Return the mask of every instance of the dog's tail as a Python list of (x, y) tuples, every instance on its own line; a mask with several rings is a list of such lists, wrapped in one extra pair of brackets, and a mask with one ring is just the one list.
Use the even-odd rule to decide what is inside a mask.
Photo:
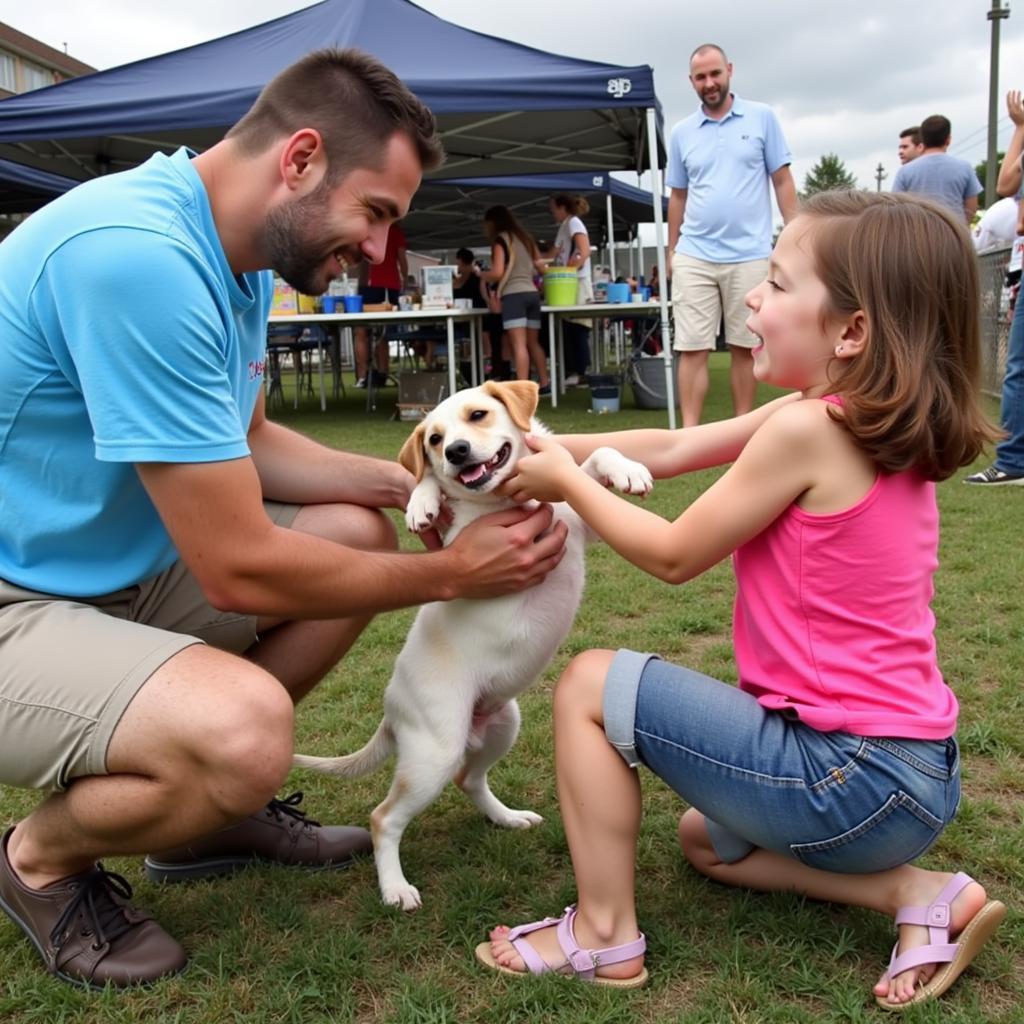
[(388, 721), (383, 718), (374, 735), (364, 747), (348, 755), (333, 758), (309, 756), (298, 754), (293, 757), (294, 767), (308, 768), (326, 774), (345, 777), (358, 777), (368, 774), (378, 768), (394, 750), (394, 737)]

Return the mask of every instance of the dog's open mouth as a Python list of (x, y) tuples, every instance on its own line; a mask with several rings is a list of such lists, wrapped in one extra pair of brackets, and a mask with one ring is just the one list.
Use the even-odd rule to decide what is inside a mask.
[(492, 458), (486, 462), (464, 466), (460, 469), (457, 478), (462, 485), (470, 489), (478, 489), (486, 485), (492, 478), (495, 472), (506, 464), (511, 454), (511, 446), (507, 441)]

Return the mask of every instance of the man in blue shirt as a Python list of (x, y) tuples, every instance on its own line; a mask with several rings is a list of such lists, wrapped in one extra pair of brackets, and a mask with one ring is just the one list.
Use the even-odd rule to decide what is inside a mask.
[(752, 410), (756, 393), (751, 350), (756, 340), (746, 328), (745, 295), (766, 277), (772, 242), (771, 182), (785, 223), (797, 213), (797, 194), (790, 169), (791, 157), (777, 119), (768, 106), (739, 98), (729, 90), (733, 67), (719, 46), (707, 43), (697, 48), (690, 57), (690, 81), (702, 103), (696, 113), (675, 125), (670, 138), (667, 183), (671, 190), (668, 211), (668, 250), (675, 324), (674, 349), (679, 352), (678, 387), (683, 427), (699, 424), (708, 385), (708, 359), (724, 317), (726, 342), (731, 354), (731, 390), (736, 415)]
[(939, 203), (970, 224), (978, 208), (978, 195), (983, 190), (972, 165), (967, 161), (950, 155), (946, 152), (951, 142), (951, 123), (943, 115), (932, 115), (921, 121), (920, 132), (923, 148), (919, 156), (899, 169), (893, 181), (892, 191), (915, 193)]
[(255, 859), (311, 867), (339, 866), (372, 847), (366, 830), (321, 826), (297, 809), (298, 797), (274, 799), (291, 766), (294, 704), (330, 671), (377, 612), (435, 600), (496, 596), (538, 583), (560, 558), (566, 530), (551, 526), (551, 509), (494, 515), (465, 530), (448, 548), (401, 555), (386, 508), (404, 508), (414, 482), (399, 464), (327, 449), (265, 418), (264, 357), (273, 268), (302, 293), (319, 294), (350, 265), (382, 260), (390, 225), (405, 214), (422, 176), (443, 158), (433, 116), (386, 67), (359, 51), (323, 50), (280, 72), (223, 140), (201, 154), (158, 155), (136, 169), (82, 184), (32, 216), (0, 245), (0, 766), (0, 785), (49, 790), (48, 798), (0, 839), (0, 906), (26, 934), (53, 975), (85, 988), (139, 984), (183, 969), (185, 952), (155, 921), (130, 908), (128, 883), (98, 866), (98, 858), (145, 853), (148, 876), (171, 882), (228, 871)]

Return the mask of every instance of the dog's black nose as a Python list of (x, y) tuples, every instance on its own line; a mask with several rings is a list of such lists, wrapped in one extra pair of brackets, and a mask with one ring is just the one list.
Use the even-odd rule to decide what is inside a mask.
[(471, 448), (469, 442), (462, 440), (449, 444), (445, 449), (445, 457), (452, 465), (462, 465), (467, 459), (470, 453)]

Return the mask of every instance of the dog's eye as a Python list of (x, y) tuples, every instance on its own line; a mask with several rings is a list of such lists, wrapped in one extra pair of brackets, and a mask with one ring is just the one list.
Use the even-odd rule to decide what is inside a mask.
[(475, 410), (470, 413), (469, 418), (471, 422), (479, 421), (487, 416), (487, 410)]
[(442, 439), (442, 435), (435, 433), (430, 436), (429, 441), (429, 446), (436, 446), (441, 443)]

